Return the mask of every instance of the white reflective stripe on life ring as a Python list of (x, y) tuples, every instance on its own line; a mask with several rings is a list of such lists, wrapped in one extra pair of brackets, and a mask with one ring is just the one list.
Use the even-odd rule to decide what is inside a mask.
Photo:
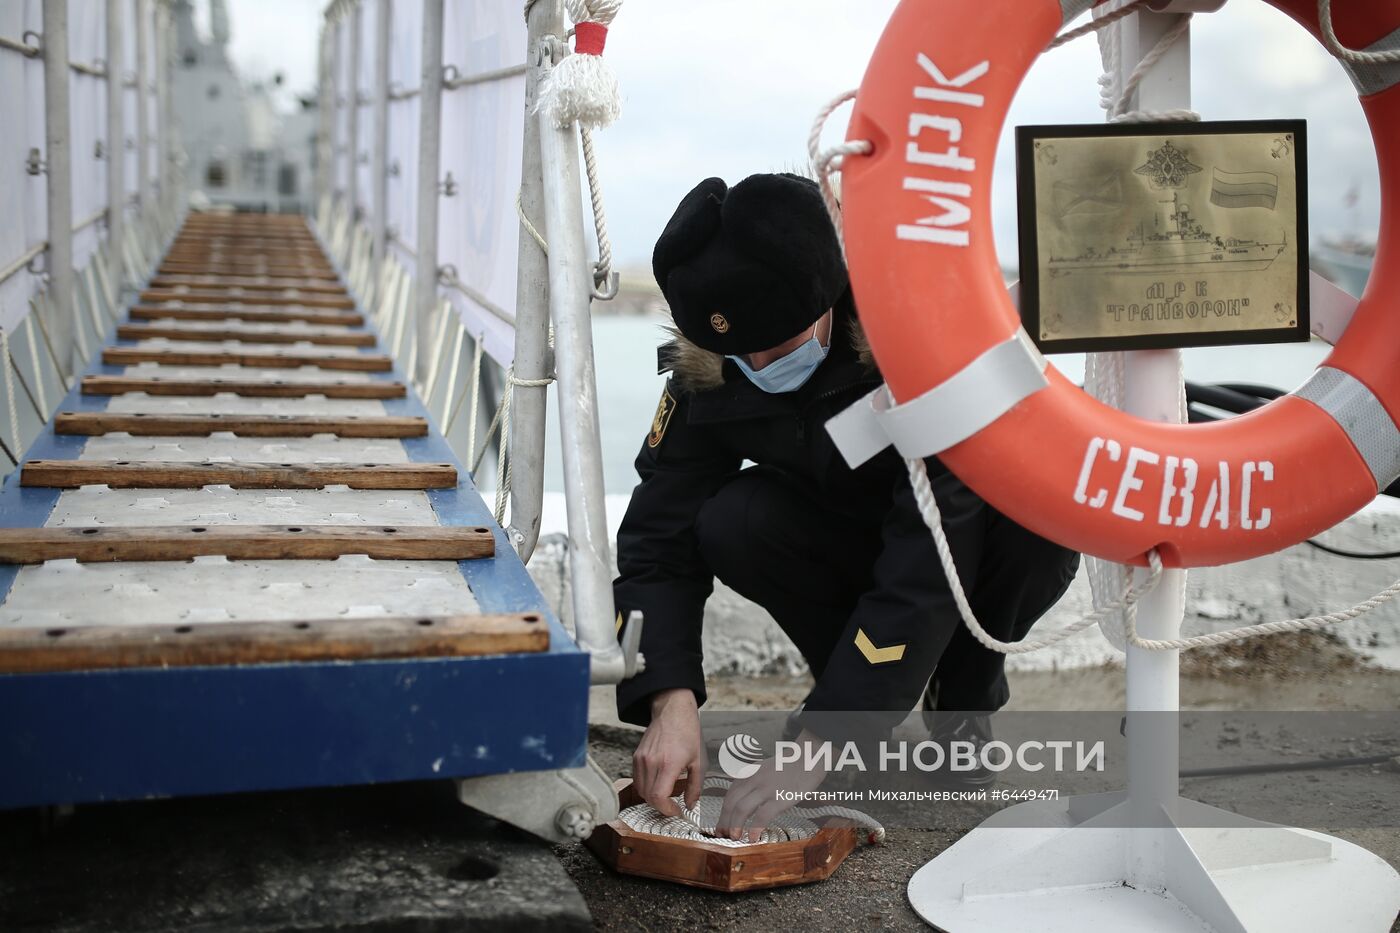
[(856, 468), (893, 444), (904, 458), (930, 457), (971, 437), (1028, 396), (1048, 386), (1045, 374), (1046, 361), (1022, 328), (1013, 337), (987, 350), (948, 380), (905, 404), (893, 405), (884, 384), (827, 422), (826, 429), (849, 466)]
[(1400, 431), (1382, 403), (1363, 383), (1344, 371), (1322, 365), (1293, 394), (1315, 404), (1335, 420), (1350, 439), (1366, 463), (1376, 482), (1378, 491), (1383, 490), (1400, 477)]

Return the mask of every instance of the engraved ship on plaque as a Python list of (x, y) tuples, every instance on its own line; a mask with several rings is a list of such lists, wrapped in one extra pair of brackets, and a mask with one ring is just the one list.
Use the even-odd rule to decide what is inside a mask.
[(1204, 228), (1178, 193), (1173, 191), (1171, 199), (1158, 202), (1170, 206), (1166, 229), (1161, 229), (1161, 218), (1154, 218), (1152, 231), (1142, 222), (1123, 244), (1102, 250), (1092, 247), (1075, 257), (1050, 257), (1047, 270), (1055, 277), (1080, 273), (1119, 275), (1144, 275), (1255, 271), (1267, 269), (1288, 246), (1286, 232), (1277, 243), (1221, 236)]

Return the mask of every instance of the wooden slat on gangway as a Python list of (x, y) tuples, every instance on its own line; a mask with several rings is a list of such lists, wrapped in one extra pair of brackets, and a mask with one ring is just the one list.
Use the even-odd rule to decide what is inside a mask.
[(131, 318), (140, 320), (240, 321), (266, 323), (291, 323), (298, 322), (317, 325), (360, 327), (366, 322), (360, 313), (317, 310), (299, 310), (289, 307), (273, 309), (242, 305), (188, 305), (172, 301), (172, 303), (134, 306), (130, 312)]
[(317, 489), (332, 485), (344, 485), (353, 489), (452, 489), (458, 482), (457, 468), (451, 463), (428, 464), (412, 463), (314, 464), (245, 462), (119, 461), (29, 460), (23, 466), (21, 484), (30, 487), (76, 488), (86, 485), (105, 485), (111, 488), (195, 488), (212, 485), (227, 485), (235, 489)]
[(284, 398), (320, 395), (330, 398), (355, 399), (380, 399), (403, 398), (406, 394), (406, 385), (400, 381), (380, 380), (358, 382), (342, 381), (318, 381), (246, 380), (215, 378), (197, 380), (155, 376), (84, 376), (81, 383), (81, 392), (85, 395), (116, 395), (135, 393), (158, 396), (209, 396), (224, 393), (248, 397), (271, 397)]
[(113, 365), (129, 365), (148, 362), (172, 366), (221, 366), (231, 364), (247, 367), (278, 368), (297, 368), (305, 366), (314, 366), (322, 369), (373, 372), (388, 372), (392, 370), (392, 359), (387, 355), (366, 353), (331, 355), (285, 352), (269, 353), (225, 351), (184, 350), (119, 346), (104, 348), (102, 362)]
[(365, 417), (350, 415), (341, 417), (276, 415), (184, 415), (155, 413), (59, 412), (53, 422), (55, 433), (62, 435), (100, 435), (117, 432), (140, 436), (207, 436), (215, 432), (226, 432), (240, 436), (265, 437), (308, 437), (318, 434), (331, 434), (343, 437), (374, 438), (400, 438), (425, 436), (428, 430), (425, 418), (396, 416)]
[(454, 657), (546, 651), (550, 634), (538, 612), (482, 615), (459, 614), (367, 619), (351, 626), (338, 619), (303, 620), (292, 622), (243, 622), (166, 626), (93, 626), (14, 630), (0, 629), (0, 674), (155, 667), (164, 668), (216, 665)]

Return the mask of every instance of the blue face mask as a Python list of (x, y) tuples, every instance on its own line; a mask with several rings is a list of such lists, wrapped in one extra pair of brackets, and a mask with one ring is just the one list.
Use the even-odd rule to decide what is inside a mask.
[(741, 356), (729, 356), (752, 383), (765, 392), (776, 394), (795, 391), (807, 382), (827, 356), (830, 347), (823, 346), (816, 336), (814, 325), (812, 337), (794, 350), (757, 371), (753, 370)]

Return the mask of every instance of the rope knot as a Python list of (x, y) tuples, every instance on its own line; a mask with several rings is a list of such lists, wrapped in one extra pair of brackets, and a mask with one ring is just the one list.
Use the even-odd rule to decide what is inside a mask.
[(602, 57), (609, 27), (621, 6), (622, 0), (568, 0), (567, 8), (574, 25), (575, 51), (554, 66), (542, 84), (538, 109), (548, 114), (556, 127), (565, 128), (577, 122), (585, 129), (601, 129), (616, 121), (620, 114), (620, 97), (616, 77)]
[(574, 32), (574, 49), (576, 54), (602, 56), (608, 32), (608, 27), (600, 23), (586, 21), (576, 24)]

